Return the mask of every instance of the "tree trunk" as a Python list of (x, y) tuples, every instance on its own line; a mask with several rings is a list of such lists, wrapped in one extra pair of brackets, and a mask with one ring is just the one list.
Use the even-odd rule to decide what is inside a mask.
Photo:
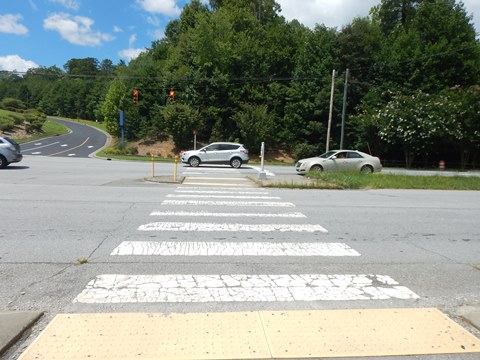
[(404, 150), (406, 166), (407, 169), (411, 168), (413, 163), (414, 157), (415, 156), (413, 152), (407, 149)]

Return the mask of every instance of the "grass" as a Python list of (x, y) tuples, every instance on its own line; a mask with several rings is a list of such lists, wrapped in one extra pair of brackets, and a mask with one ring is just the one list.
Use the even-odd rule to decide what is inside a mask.
[[(96, 154), (97, 157), (112, 159), (121, 160), (143, 161), (152, 161), (152, 157), (151, 156), (129, 155), (113, 154), (107, 153), (103, 150)], [(168, 158), (154, 157), (154, 161), (157, 162), (174, 162), (174, 158)]]
[(34, 134), (27, 137), (19, 138), (15, 138), (13, 139), (19, 143), (23, 143), (37, 140), (43, 138), (62, 135), (68, 133), (68, 129), (60, 124), (50, 120), (46, 120), (42, 128), (42, 133)]
[[(443, 176), (439, 175), (433, 176), (419, 176), (388, 174), (371, 174), (367, 175), (354, 172), (348, 172), (332, 173), (325, 172), (321, 173), (308, 173), (306, 176), (315, 181), (310, 184), (305, 184), (304, 188), (329, 189), (407, 189), (440, 190), (480, 190), (480, 177), (451, 176)], [(291, 184), (290, 188), (299, 186)]]

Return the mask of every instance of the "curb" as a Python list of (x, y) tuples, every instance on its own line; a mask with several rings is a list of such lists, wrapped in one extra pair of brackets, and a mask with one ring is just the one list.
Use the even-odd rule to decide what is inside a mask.
[(33, 312), (11, 311), (7, 311), (5, 312), (0, 312), (0, 356), (20, 338), (26, 330), (32, 327), (35, 322), (45, 313), (41, 312)]

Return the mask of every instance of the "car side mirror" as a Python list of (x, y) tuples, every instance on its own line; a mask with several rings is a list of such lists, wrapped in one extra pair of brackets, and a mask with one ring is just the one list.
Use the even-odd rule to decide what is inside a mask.
[(336, 157), (338, 156), (334, 155), (329, 159), (334, 160), (338, 158)]

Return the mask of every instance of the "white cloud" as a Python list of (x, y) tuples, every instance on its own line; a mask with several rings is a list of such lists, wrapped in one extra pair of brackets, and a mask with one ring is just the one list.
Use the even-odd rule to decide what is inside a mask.
[(114, 26), (114, 27), (113, 31), (117, 33), (123, 32), (122, 28), (118, 26)]
[(29, 69), (39, 67), (39, 65), (32, 61), (26, 60), (17, 55), (9, 55), (0, 57), (0, 71), (12, 71), (25, 72)]
[(308, 27), (312, 28), (317, 24), (323, 24), (328, 27), (336, 27), (340, 28), (345, 25), (349, 24), (356, 17), (360, 17), (367, 16), (372, 7), (379, 4), (380, 0), (302, 0), (301, 2), (297, 0), (276, 0), (281, 6), (282, 10), (281, 14), (288, 20), (296, 19), (301, 23)]
[(147, 18), (147, 22), (152, 25), (155, 26), (160, 26), (161, 22), (159, 18), (157, 17), (152, 16), (148, 16)]
[(5, 15), (0, 15), (0, 33), (9, 33), (17, 35), (23, 35), (28, 33), (28, 29), (23, 25), (17, 22), (23, 17), (20, 15), (7, 14)]
[(473, 15), (473, 23), (475, 26), (476, 30), (480, 35), (480, 2), (477, 0), (463, 0), (467, 14), (469, 15)]
[(177, 5), (175, 0), (136, 0), (137, 4), (141, 7), (148, 12), (152, 13), (165, 15), (173, 17), (180, 15), (181, 11)]
[(132, 34), (129, 38), (129, 48), (132, 48), (134, 45), (137, 39), (137, 35), (136, 34)]
[(132, 60), (136, 58), (143, 52), (147, 51), (147, 49), (143, 48), (129, 48), (119, 52), (118, 55), (122, 58), (127, 60), (128, 61)]
[(92, 19), (86, 17), (78, 16), (73, 17), (68, 14), (62, 13), (58, 13), (50, 16), (44, 20), (44, 28), (47, 30), (57, 31), (61, 36), (64, 39), (75, 45), (90, 46), (98, 46), (102, 44), (102, 42), (114, 40), (113, 35), (93, 31), (91, 27), (93, 26), (94, 22)]
[(123, 50), (118, 52), (118, 55), (122, 58), (128, 61), (132, 60), (138, 57), (141, 53), (146, 51), (148, 49), (142, 48), (134, 48), (135, 43), (137, 40), (137, 36), (136, 34), (132, 34), (129, 38), (129, 48)]
[(52, 2), (58, 3), (64, 6), (69, 9), (74, 10), (78, 10), (80, 7), (80, 5), (78, 1), (72, 0), (49, 0)]
[[(350, 24), (355, 17), (361, 17), (368, 16), (369, 12), (372, 7), (380, 4), (381, 0), (287, 0), (276, 0), (281, 6), (282, 10), (281, 14), (289, 21), (295, 19), (306, 26), (312, 28), (317, 24), (323, 24), (328, 27), (336, 27), (340, 29), (342, 26)], [(480, 32), (480, 0), (463, 0), (468, 15), (473, 15), (473, 22), (478, 32)]]

